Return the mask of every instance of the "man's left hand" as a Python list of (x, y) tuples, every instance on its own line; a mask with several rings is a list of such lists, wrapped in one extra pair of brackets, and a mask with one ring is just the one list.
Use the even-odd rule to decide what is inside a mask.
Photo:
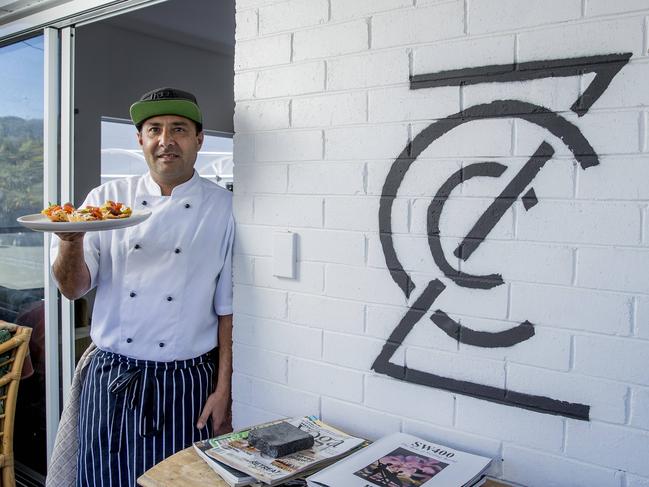
[(216, 434), (223, 425), (229, 427), (229, 424), (223, 424), (229, 421), (229, 408), (230, 396), (228, 392), (220, 392), (218, 390), (208, 396), (206, 403), (196, 425), (197, 429), (202, 429), (207, 423), (207, 421), (211, 419), (214, 433)]

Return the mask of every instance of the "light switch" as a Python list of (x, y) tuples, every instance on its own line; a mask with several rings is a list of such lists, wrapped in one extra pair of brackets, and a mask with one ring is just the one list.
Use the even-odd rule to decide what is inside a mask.
[(275, 232), (273, 236), (273, 275), (277, 277), (290, 278), (295, 278), (296, 270), (296, 234), (291, 232)]

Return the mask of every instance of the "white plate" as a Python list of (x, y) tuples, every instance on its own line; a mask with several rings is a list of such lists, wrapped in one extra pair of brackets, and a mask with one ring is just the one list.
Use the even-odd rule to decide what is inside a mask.
[(43, 214), (35, 214), (27, 215), (17, 218), (18, 223), (26, 227), (36, 231), (49, 232), (82, 232), (110, 230), (124, 228), (139, 224), (149, 218), (151, 212), (147, 210), (135, 210), (130, 217), (121, 219), (102, 220), (82, 222), (53, 222)]

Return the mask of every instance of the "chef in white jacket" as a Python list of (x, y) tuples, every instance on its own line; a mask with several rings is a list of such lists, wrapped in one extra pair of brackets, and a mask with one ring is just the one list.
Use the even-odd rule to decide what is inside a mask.
[(52, 273), (62, 293), (70, 299), (79, 298), (95, 287), (97, 291), (92, 317), (91, 336), (99, 350), (88, 367), (80, 399), (79, 440), (77, 486), (135, 486), (137, 477), (166, 457), (200, 439), (207, 438), (227, 423), (232, 373), (232, 287), (231, 262), (234, 233), (231, 193), (198, 175), (193, 166), (203, 141), (201, 113), (194, 95), (174, 88), (160, 88), (147, 93), (129, 110), (149, 169), (148, 174), (109, 182), (90, 191), (83, 205), (101, 206), (106, 200), (118, 201), (136, 210), (151, 211), (151, 217), (136, 226), (110, 231), (79, 233), (59, 233), (52, 247)]

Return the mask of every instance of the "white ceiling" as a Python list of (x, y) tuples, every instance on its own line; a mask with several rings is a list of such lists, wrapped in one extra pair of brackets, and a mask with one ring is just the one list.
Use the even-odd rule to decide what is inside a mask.
[(168, 1), (111, 18), (104, 22), (123, 28), (140, 32), (156, 37), (170, 40), (174, 42), (232, 55), (234, 48), (234, 30), (235, 26), (234, 17), (234, 0), (168, 0)]
[[(164, 2), (110, 18), (106, 22), (127, 29), (145, 33), (149, 35), (208, 50), (232, 55), (234, 50), (234, 30), (235, 26), (234, 15), (234, 0), (169, 0)], [(11, 18), (42, 10), (71, 1), (72, 0), (0, 0), (0, 24)]]

